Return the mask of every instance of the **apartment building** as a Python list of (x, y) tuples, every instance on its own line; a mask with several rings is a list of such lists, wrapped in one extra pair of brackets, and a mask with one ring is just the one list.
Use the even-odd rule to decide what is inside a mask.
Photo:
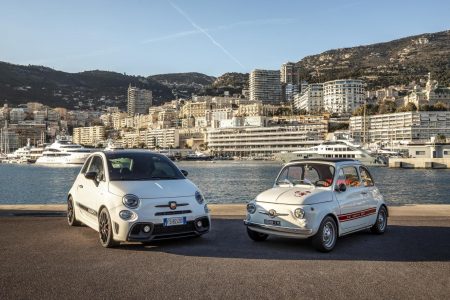
[(147, 114), (149, 109), (152, 104), (152, 91), (138, 88), (130, 85), (128, 89), (128, 96), (127, 111), (129, 116), (133, 116), (136, 114)]
[(94, 126), (90, 127), (82, 127), (74, 128), (73, 133), (73, 142), (77, 144), (92, 146), (96, 146), (99, 143), (105, 140), (105, 127), (103, 126)]
[(244, 156), (261, 156), (268, 157), (283, 151), (294, 151), (305, 147), (309, 147), (320, 144), (323, 140), (327, 131), (327, 125), (322, 123), (315, 124), (305, 124), (294, 126), (257, 127), (249, 126), (225, 128), (209, 129), (206, 134), (206, 139), (209, 148), (213, 153), (221, 155)]
[(283, 63), (280, 69), (280, 79), (281, 83), (286, 84), (296, 85), (298, 86), (300, 82), (299, 68), (297, 67), (295, 63), (291, 62)]
[(301, 94), (297, 94), (294, 98), (294, 107), (299, 110), (304, 110), (311, 113), (315, 113), (322, 112), (324, 109), (323, 86), (323, 84), (319, 83), (315, 83), (313, 84), (309, 84), (304, 90)]
[(407, 141), (428, 141), (430, 138), (440, 134), (450, 137), (450, 111), (420, 111), (418, 112), (407, 112), (387, 114), (367, 116), (366, 117), (360, 116), (350, 117), (349, 130), (352, 137), (358, 140), (364, 140), (368, 142), (380, 142), (387, 144), (394, 142)]
[(250, 74), (249, 84), (250, 92), (250, 101), (260, 101), (265, 104), (266, 103), (277, 103), (281, 102), (282, 98), (282, 93), (280, 78), (280, 71), (276, 70), (266, 70), (254, 69)]
[(336, 80), (325, 82), (323, 86), (323, 95), (324, 109), (331, 113), (347, 114), (351, 114), (355, 109), (362, 105), (366, 97), (364, 89), (364, 83), (362, 80), (346, 79), (339, 79), (341, 80)]

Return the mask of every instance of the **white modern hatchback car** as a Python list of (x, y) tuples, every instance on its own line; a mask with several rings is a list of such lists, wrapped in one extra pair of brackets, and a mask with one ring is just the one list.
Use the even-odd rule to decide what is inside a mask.
[(199, 190), (190, 180), (186, 179), (187, 172), (180, 169), (165, 156), (144, 150), (121, 150), (115, 151), (96, 152), (89, 156), (82, 168), (69, 192), (67, 202), (67, 216), (69, 225), (74, 226), (83, 223), (99, 232), (100, 244), (105, 247), (111, 247), (121, 242), (131, 241), (144, 243), (156, 239), (165, 239), (192, 236), (199, 236), (208, 232), (210, 228), (210, 219), (209, 212), (205, 199)]
[(350, 159), (311, 159), (301, 161), (291, 162), (282, 168), (272, 188), (260, 194), (247, 205), (247, 217), (245, 221), (249, 237), (256, 241), (264, 241), (270, 235), (274, 235), (293, 238), (312, 238), (313, 245), (318, 251), (327, 252), (333, 249), (339, 236), (370, 228), (374, 232), (379, 234), (384, 233), (387, 227), (388, 210), (381, 194), (375, 184), (369, 170), (358, 161)]

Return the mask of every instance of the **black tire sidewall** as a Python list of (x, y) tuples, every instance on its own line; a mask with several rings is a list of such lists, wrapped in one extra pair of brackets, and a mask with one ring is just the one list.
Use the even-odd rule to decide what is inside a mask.
[(266, 234), (251, 230), (251, 229), (247, 227), (247, 233), (250, 238), (255, 241), (263, 241), (267, 239), (268, 237), (268, 235)]
[[(113, 238), (113, 232), (112, 223), (109, 212), (108, 211), (106, 208), (102, 208), (99, 215), (99, 222), (98, 220), (99, 226), (99, 239), (102, 246), (106, 248), (111, 247), (115, 244)], [(104, 243), (101, 238), (100, 218), (103, 213), (105, 213), (107, 217), (108, 227), (109, 229), (107, 241)]]
[(68, 207), (67, 208), (67, 221), (69, 225), (70, 226), (74, 226), (78, 225), (78, 223), (76, 219), (75, 211), (75, 207), (74, 202), (72, 197), (69, 197), (67, 201), (67, 207), (68, 205), (69, 207), (69, 203), (71, 203), (72, 209), (72, 220), (69, 219), (68, 212)]
[[(335, 221), (332, 217), (328, 216), (326, 216), (322, 221), (319, 227), (319, 229), (316, 235), (312, 238), (313, 245), (316, 249), (322, 252), (329, 252), (334, 249), (335, 245), (336, 245), (338, 236), (337, 229), (337, 225)], [(332, 246), (333, 247), (327, 247), (324, 245), (323, 238), (323, 232), (324, 226), (330, 221), (333, 225), (334, 238), (334, 242)]]
[[(376, 221), (373, 227), (372, 226), (372, 231), (373, 231), (378, 234), (383, 234), (387, 229), (387, 209), (383, 206), (382, 205), (379, 209), (377, 216)], [(382, 231), (380, 228), (380, 224), (378, 223), (378, 219), (380, 214), (383, 210), (384, 212), (384, 228)]]

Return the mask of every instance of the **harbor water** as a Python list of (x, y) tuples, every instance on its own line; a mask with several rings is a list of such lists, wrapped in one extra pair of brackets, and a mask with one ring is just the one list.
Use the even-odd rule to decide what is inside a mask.
[[(282, 165), (277, 162), (253, 161), (197, 161), (187, 162), (177, 162), (179, 167), (189, 172), (188, 178), (194, 182), (204, 192), (205, 196), (210, 203), (243, 203), (254, 198), (257, 194), (271, 187)], [(70, 188), (81, 167), (77, 166), (51, 167), (32, 165), (0, 164), (0, 204), (29, 204), (64, 203)], [(436, 204), (441, 203), (450, 204), (450, 169), (392, 169), (384, 167), (372, 167), (371, 171), (377, 185), (385, 197), (386, 201), (392, 205), (399, 204)]]

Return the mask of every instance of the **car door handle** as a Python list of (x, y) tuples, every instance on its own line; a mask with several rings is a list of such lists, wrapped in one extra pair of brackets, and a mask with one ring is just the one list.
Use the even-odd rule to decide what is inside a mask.
[(79, 184), (81, 185), (78, 185), (79, 188), (83, 188), (83, 185)]

